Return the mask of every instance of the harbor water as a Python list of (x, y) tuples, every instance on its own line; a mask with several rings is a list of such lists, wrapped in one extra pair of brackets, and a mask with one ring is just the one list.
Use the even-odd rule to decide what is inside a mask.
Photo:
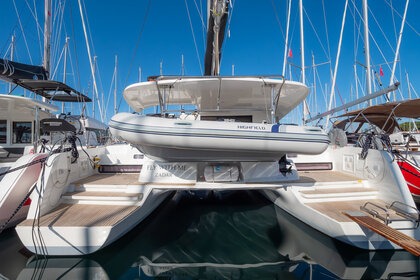
[(275, 206), (256, 191), (235, 191), (237, 192), (200, 193), (178, 192), (164, 203), (150, 216), (135, 228), (116, 242), (94, 254), (81, 257), (49, 257), (35, 256), (25, 249), (13, 229), (5, 230), (0, 236), (0, 278), (11, 279), (418, 279), (420, 275), (420, 264), (418, 258), (403, 250), (370, 251), (360, 250), (327, 237), (304, 224)]

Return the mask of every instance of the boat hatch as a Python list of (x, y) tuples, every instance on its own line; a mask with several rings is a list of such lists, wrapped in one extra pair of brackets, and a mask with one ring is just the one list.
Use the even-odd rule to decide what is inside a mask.
[(231, 165), (226, 164), (222, 165), (209, 165), (205, 167), (204, 172), (204, 177), (205, 181), (210, 182), (235, 182), (239, 180), (239, 174), (240, 174), (238, 166), (234, 165)]

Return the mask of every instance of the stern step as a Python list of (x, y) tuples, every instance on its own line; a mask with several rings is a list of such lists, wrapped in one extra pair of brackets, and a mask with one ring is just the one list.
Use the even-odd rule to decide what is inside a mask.
[(409, 236), (399, 231), (384, 224), (377, 220), (372, 217), (368, 216), (361, 212), (343, 212), (344, 216), (345, 215), (360, 225), (365, 227), (382, 236), (409, 252), (418, 257), (420, 256), (420, 242)]

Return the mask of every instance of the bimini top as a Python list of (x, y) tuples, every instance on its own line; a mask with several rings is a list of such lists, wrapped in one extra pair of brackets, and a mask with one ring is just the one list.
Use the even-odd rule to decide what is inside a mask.
[(406, 100), (386, 103), (378, 105), (370, 106), (363, 109), (351, 111), (347, 113), (340, 116), (340, 117), (349, 116), (356, 116), (361, 114), (366, 115), (382, 115), (387, 116), (392, 115), (396, 117), (415, 118), (420, 118), (420, 99), (409, 99), (411, 100)]
[(91, 99), (76, 90), (65, 84), (59, 81), (47, 80), (22, 79), (14, 81), (16, 84), (52, 101), (71, 102), (91, 102)]
[(397, 118), (420, 118), (420, 99), (409, 99), (411, 100), (406, 100), (386, 103), (378, 105), (370, 106), (362, 109), (351, 111), (338, 117), (347, 117), (346, 119), (338, 121), (333, 126), (344, 129), (346, 124), (352, 122), (364, 123), (368, 122), (374, 124), (383, 130), (387, 133), (392, 133), (395, 127), (398, 127), (398, 122)]
[(249, 76), (245, 77), (237, 76), (172, 77), (161, 77), (155, 77), (146, 82), (137, 83), (129, 86), (125, 89), (123, 94), (125, 99), (132, 109), (138, 112), (146, 108), (159, 105), (162, 106), (178, 104), (188, 104), (195, 105), (200, 112), (220, 110), (248, 110), (257, 111), (274, 109), (276, 117), (283, 117), (299, 104), (308, 95), (309, 90), (303, 83), (288, 81), (283, 78), (256, 76)]

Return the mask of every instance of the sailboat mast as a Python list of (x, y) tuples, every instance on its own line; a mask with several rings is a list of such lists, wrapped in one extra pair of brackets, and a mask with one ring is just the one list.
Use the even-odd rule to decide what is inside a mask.
[(81, 0), (78, 0), (79, 10), (82, 23), (83, 30), (89, 61), (92, 76), (93, 80), (93, 91), (94, 89), (93, 97), (97, 99), (99, 112), (100, 117), (102, 122), (104, 121), (104, 116), (102, 112), (102, 111), (98, 94), (98, 91), (96, 79), (94, 68), (95, 67), (93, 62), (89, 44), (89, 42), (86, 28), (85, 19), (81, 2)]
[(305, 65), (304, 46), (304, 39), (303, 20), (303, 5), (302, 0), (299, 0), (299, 9), (300, 27), (300, 36), (301, 54), (301, 58), (302, 76), (302, 83), (306, 84), (305, 83), (306, 81), (305, 72)]
[[(301, 54), (301, 61), (302, 83), (306, 84), (305, 67), (305, 57), (304, 52), (305, 54), (304, 45), (304, 39), (303, 20), (303, 5), (302, 0), (299, 0), (299, 8), (300, 28), (300, 34)], [(306, 100), (306, 98), (303, 102), (303, 123), (305, 123), (306, 119), (309, 114), (308, 106)]]
[[(403, 17), (399, 35), (396, 49), (395, 56), (394, 60), (391, 74), (390, 79), (390, 85), (393, 83), (394, 79), (396, 66), (398, 59), (401, 42), (403, 32), (405, 24), (407, 11), (408, 11), (409, 0), (407, 0), (406, 3)], [(394, 93), (394, 95), (394, 101), (396, 98)], [(389, 99), (389, 96), (388, 97)]]
[(287, 56), (288, 51), (289, 47), (288, 45), (289, 29), (290, 23), (291, 5), (291, 1), (293, 0), (289, 0), (288, 5), (288, 10), (286, 28), (285, 46), (284, 53), (284, 59), (283, 64), (282, 75), (285, 76), (286, 74)]
[[(331, 110), (334, 97), (335, 93), (336, 80), (339, 62), (339, 60), (341, 53), (341, 49), (343, 36), (346, 18), (348, 4), (348, 0), (346, 0), (343, 14), (342, 18), (342, 22), (339, 40), (338, 48), (337, 53), (334, 70), (332, 84), (330, 96), (330, 100), (328, 108), (328, 110)], [(330, 115), (327, 115), (325, 127), (328, 128)]]
[[(69, 37), (66, 37), (65, 40), (64, 55), (63, 72), (63, 83), (66, 84), (66, 80), (67, 62), (67, 54), (69, 41)], [(65, 104), (66, 103), (62, 102), (62, 113), (65, 113)]]
[[(366, 70), (366, 79), (367, 85), (366, 83), (367, 89), (367, 95), (371, 94), (372, 90), (371, 70), (370, 59), (370, 48), (369, 37), (368, 16), (368, 7), (367, 0), (363, 0), (363, 8), (364, 28), (364, 32), (365, 50)], [(369, 102), (369, 106), (373, 105), (372, 104), (372, 100), (370, 98)]]
[(117, 72), (118, 66), (118, 57), (119, 56), (115, 55), (115, 63), (114, 76), (115, 80), (114, 93), (114, 114), (116, 114), (118, 113), (117, 104), (117, 78), (118, 70)]
[(44, 49), (43, 66), (45, 69), (47, 73), (47, 74), (49, 78), (50, 70), (50, 61), (51, 39), (51, 14), (52, 0), (44, 0), (44, 18), (45, 16), (44, 25)]
[(225, 29), (226, 25), (228, 9), (228, 5), (229, 1), (225, 0), (208, 0), (208, 11), (207, 38), (207, 43), (205, 57), (205, 75), (219, 76), (220, 72), (220, 67), (221, 47), (223, 43)]
[[(11, 42), (11, 48), (10, 57), (10, 61), (13, 61), (14, 57), (15, 45), (15, 35), (12, 35)], [(9, 92), (8, 90), (9, 94), (12, 90), (12, 83), (9, 83)]]

